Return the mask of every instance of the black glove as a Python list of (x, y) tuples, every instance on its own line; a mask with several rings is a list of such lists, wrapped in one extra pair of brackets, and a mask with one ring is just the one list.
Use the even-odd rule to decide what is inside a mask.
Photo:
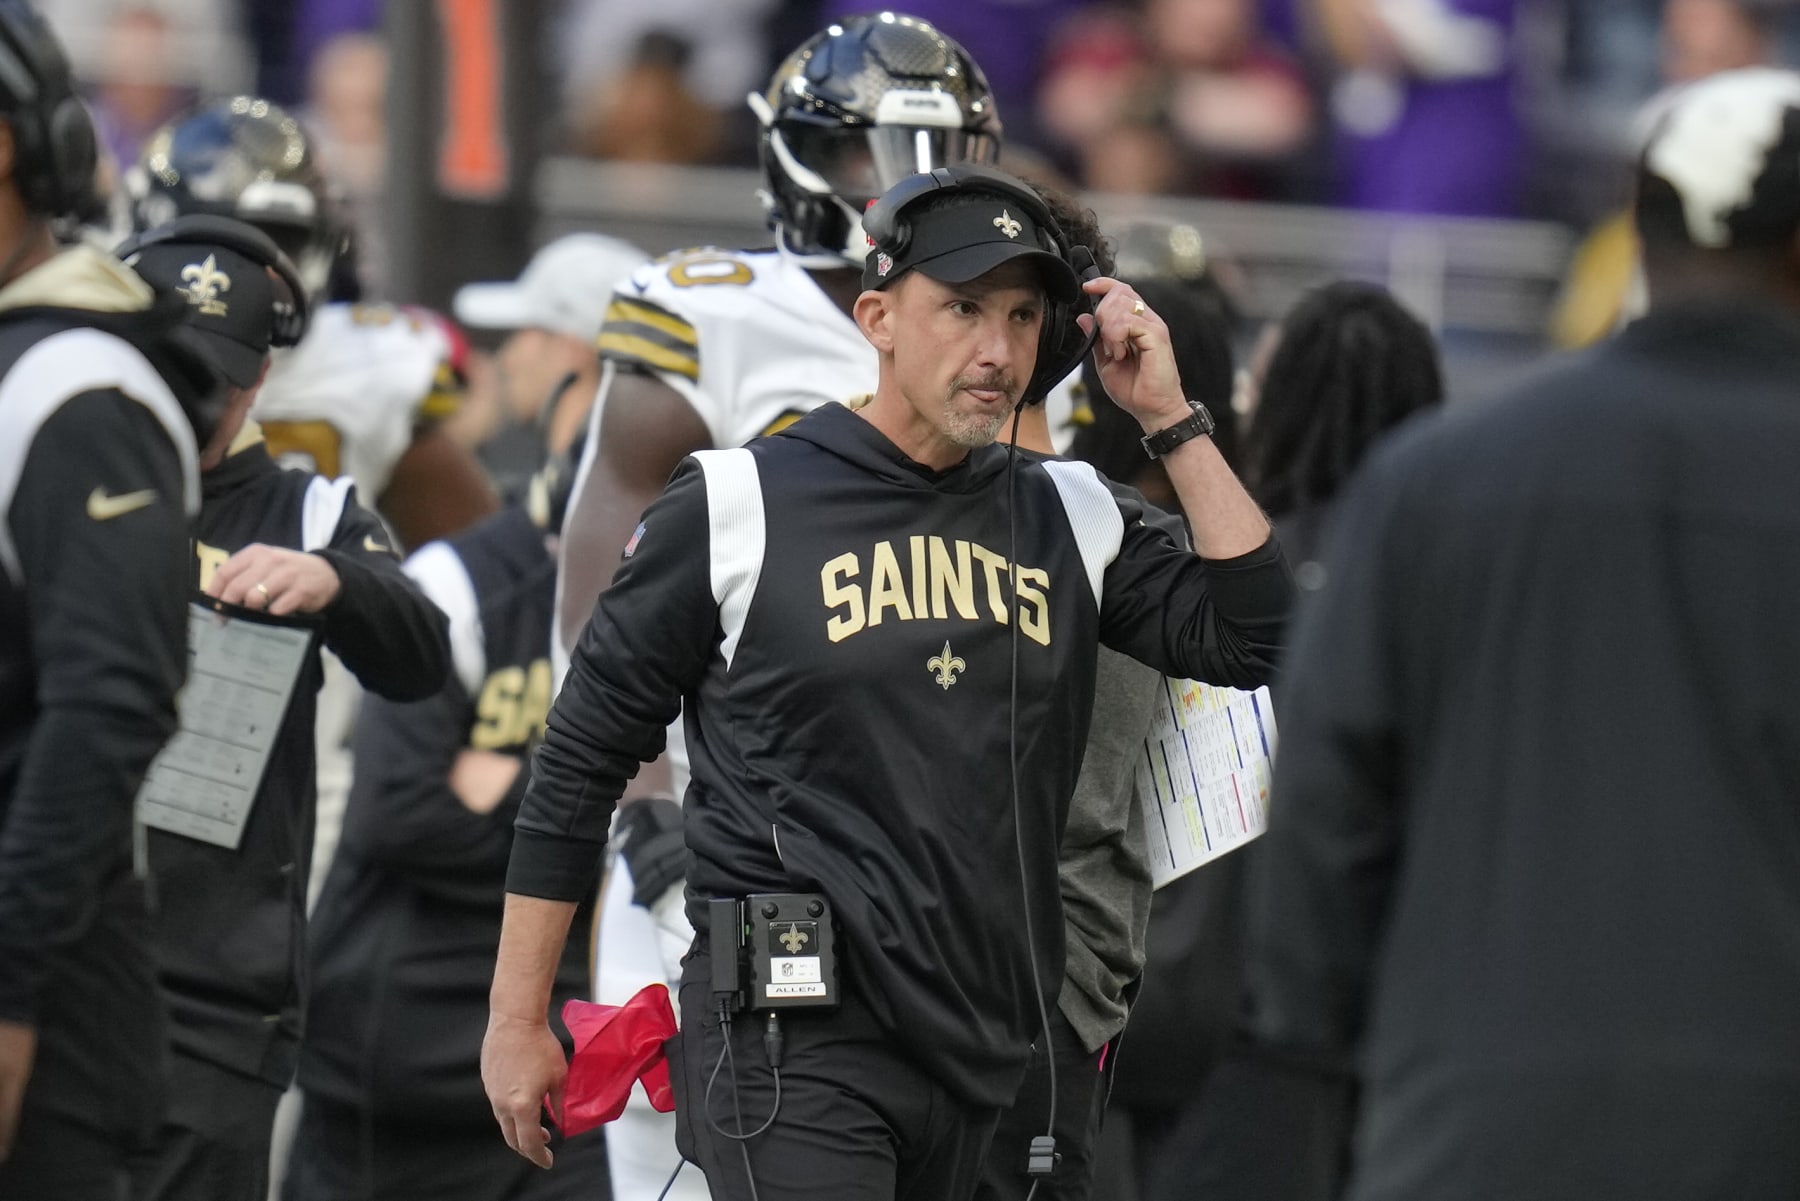
[(683, 830), (683, 814), (680, 805), (664, 795), (631, 801), (621, 808), (614, 834), (614, 843), (631, 873), (634, 886), (633, 903), (646, 909), (652, 908), (668, 889), (685, 878), (688, 856)]

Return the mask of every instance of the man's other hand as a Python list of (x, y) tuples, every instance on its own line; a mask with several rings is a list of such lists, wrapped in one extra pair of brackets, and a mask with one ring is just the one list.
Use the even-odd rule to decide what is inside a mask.
[(274, 616), (320, 613), (337, 598), (342, 584), (332, 564), (321, 555), (253, 543), (235, 554), (217, 569), (206, 589), (207, 595), (233, 605), (267, 612)]
[(554, 1159), (547, 1145), (549, 1134), (539, 1120), (545, 1097), (549, 1096), (552, 1113), (561, 1116), (567, 1065), (562, 1048), (545, 1020), (533, 1021), (491, 1012), (481, 1054), (481, 1075), (492, 1109), (509, 1147), (541, 1168), (550, 1168)]
[(4, 1162), (10, 1155), (19, 1120), (23, 1096), (31, 1074), (35, 1055), (36, 1039), (34, 1027), (0, 1019), (0, 1162)]

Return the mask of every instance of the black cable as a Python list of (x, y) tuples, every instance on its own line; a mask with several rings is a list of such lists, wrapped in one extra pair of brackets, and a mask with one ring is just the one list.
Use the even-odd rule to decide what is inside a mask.
[(679, 1174), (688, 1161), (683, 1157), (678, 1157), (678, 1161), (674, 1170), (657, 1196), (656, 1201), (665, 1201)]
[[(1054, 1152), (1054, 1126), (1057, 1098), (1057, 1074), (1046, 1001), (1037, 959), (1021, 821), (1017, 735), (1019, 664), (1019, 576), (1016, 501), (1016, 465), (1019, 426), (1025, 402), (1022, 397), (1014, 411), (1013, 426), (1008, 446), (1007, 479), (1007, 511), (1009, 527), (1009, 559), (1013, 575), (1010, 602), (1009, 768), (1016, 854), (1020, 870), (1021, 893), (1033, 987), (1041, 1025), (1041, 1036), (1049, 1069), (1049, 1111), (1045, 1136)], [(1025, 1201), (1029, 1201), (1042, 1177), (1035, 1178)]]
[[(764, 1038), (765, 1048), (769, 1051), (775, 1091), (772, 1109), (764, 1123), (755, 1130), (745, 1133), (728, 1015), (720, 1013), (720, 1026), (723, 1042), (721, 1054), (708, 1078), (703, 1100), (707, 1123), (716, 1135), (737, 1144), (742, 1155), (751, 1201), (760, 1201), (748, 1152), (748, 1142), (768, 1131), (777, 1119), (781, 1108), (782, 1088), (779, 1066), (782, 1042), (777, 1015), (771, 1012)], [(713, 1118), (711, 1098), (720, 1071), (729, 1062), (731, 1069), (731, 1091), (738, 1134), (733, 1134), (721, 1128)]]
[(721, 1137), (738, 1142), (747, 1142), (761, 1135), (771, 1128), (779, 1113), (781, 1101), (781, 1082), (779, 1068), (773, 1069), (775, 1084), (774, 1106), (767, 1120), (754, 1131), (744, 1134), (741, 1110), (738, 1114), (738, 1134), (733, 1134), (722, 1129), (713, 1118), (711, 1111), (711, 1096), (719, 1071), (728, 1061), (731, 1066), (734, 1110), (738, 1103), (737, 1086), (735, 1072), (735, 1059), (729, 1040), (729, 1033), (727, 1029), (725, 1044), (709, 1078), (704, 1102), (709, 1126)]

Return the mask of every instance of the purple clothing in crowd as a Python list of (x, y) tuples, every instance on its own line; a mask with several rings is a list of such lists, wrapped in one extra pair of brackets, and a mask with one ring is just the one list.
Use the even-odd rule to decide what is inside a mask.
[(1523, 154), (1523, 133), (1514, 95), (1517, 73), (1512, 34), (1517, 0), (1439, 0), (1448, 9), (1496, 22), (1508, 39), (1508, 60), (1497, 74), (1483, 78), (1437, 80), (1410, 78), (1399, 81), (1404, 99), (1398, 118), (1385, 130), (1366, 136), (1339, 130), (1340, 201), (1357, 208), (1406, 213), (1504, 217), (1516, 213)]

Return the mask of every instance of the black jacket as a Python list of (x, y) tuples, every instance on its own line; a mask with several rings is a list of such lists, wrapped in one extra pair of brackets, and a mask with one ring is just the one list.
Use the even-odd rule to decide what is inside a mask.
[[(550, 638), (556, 567), (540, 529), (516, 506), (414, 554), (407, 569), (450, 618), (457, 669), (435, 696), (409, 705), (368, 697), (358, 721), (357, 768), (338, 851), (312, 917), (309, 1030), (301, 1055), (300, 1082), (304, 1091), (390, 1122), (448, 1124), (471, 1129), (471, 1137), (491, 1136), (493, 1118), (480, 1084), (479, 1059), (501, 920), (512, 826), (528, 778), (522, 759), (541, 731), (550, 700)], [(461, 803), (448, 784), (456, 757), (468, 748), (519, 757), (522, 765), (514, 788), (491, 813), (477, 814)], [(587, 942), (571, 937), (565, 950), (551, 1008), (587, 991)]]
[[(184, 1053), (285, 1087), (293, 1078), (303, 1018), (305, 900), (314, 823), (314, 714), (321, 669), (316, 648), (302, 669), (239, 847), (234, 850), (154, 829), (148, 832), (163, 984), (172, 1020), (173, 1045)], [(199, 588), (230, 555), (254, 543), (316, 552), (333, 565), (342, 589), (319, 621), (322, 640), (371, 692), (401, 699), (428, 696), (443, 684), (449, 660), (444, 617), (405, 576), (378, 519), (357, 504), (351, 484), (278, 468), (258, 439), (232, 454), (203, 478), (203, 500), (188, 583)]]
[[(1249, 961), (1254, 1036), (1267, 1053), (1360, 1083), (1352, 1199), (1793, 1198), (1800, 1173), (1800, 719), (1793, 686), (1800, 673), (1800, 320), (1736, 303), (1656, 312), (1598, 349), (1554, 366), (1507, 396), (1396, 435), (1335, 517), (1322, 591), (1301, 622), (1282, 696), (1282, 748), (1251, 914)], [(1288, 1196), (1201, 1181), (1207, 1196)], [(1246, 1159), (1296, 1155), (1292, 1139), (1251, 1149)]]
[[(1038, 1022), (1025, 924), (1028, 893), (1040, 975), (1052, 1004), (1063, 966), (1056, 852), (1091, 713), (1096, 648), (1100, 641), (1175, 674), (1251, 686), (1267, 679), (1292, 589), (1275, 542), (1232, 562), (1208, 563), (1179, 549), (1082, 463), (1018, 463), (1018, 554), (1009, 556), (1006, 451), (990, 446), (943, 474), (913, 464), (870, 424), (841, 406), (828, 406), (742, 451), (708, 452), (687, 462), (645, 517), (641, 535), (578, 643), (520, 814), (508, 890), (571, 900), (591, 890), (612, 807), (639, 762), (654, 757), (684, 696), (693, 779), (685, 807), (692, 898), (815, 889), (831, 897), (845, 939), (848, 983), (948, 1086), (980, 1104), (1010, 1101)], [(1009, 557), (1019, 560), (1018, 704), (1011, 712)], [(1026, 883), (1020, 877), (1007, 749), (1015, 716)]]
[(154, 310), (148, 290), (120, 266), (85, 250), (67, 252), (9, 286), (0, 311), (0, 1018), (36, 1026), (40, 1037), (30, 1103), (117, 1134), (142, 1133), (158, 1114), (161, 1038), (141, 881), (133, 873), (131, 821), (134, 798), (148, 764), (175, 727), (175, 695), (186, 673), (186, 521), (198, 501), (194, 412), (215, 393), (212, 375), (168, 339), (185, 306)]

